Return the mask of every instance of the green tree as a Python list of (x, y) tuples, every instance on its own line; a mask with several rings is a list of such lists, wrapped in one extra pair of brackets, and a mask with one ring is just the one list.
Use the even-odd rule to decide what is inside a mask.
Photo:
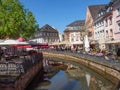
[(26, 16), (25, 20), (26, 18), (26, 23), (24, 25), (24, 29), (21, 30), (21, 34), (22, 36), (27, 38), (28, 37), (33, 36), (34, 32), (38, 27), (38, 24), (37, 26), (36, 21), (32, 13), (33, 12), (27, 11)]
[(0, 0), (0, 39), (3, 39), (7, 37), (12, 38), (16, 38), (22, 36), (26, 38), (28, 38), (33, 35), (35, 30), (36, 30), (37, 27), (38, 29), (36, 21), (32, 13), (33, 12), (31, 12), (28, 10), (24, 9), (23, 5), (18, 1), (20, 0)]

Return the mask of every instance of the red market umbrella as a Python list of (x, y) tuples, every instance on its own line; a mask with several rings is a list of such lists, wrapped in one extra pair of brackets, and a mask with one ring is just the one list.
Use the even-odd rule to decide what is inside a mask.
[(15, 45), (16, 48), (32, 48), (32, 46), (30, 45)]
[(20, 37), (16, 40), (20, 42), (22, 42), (26, 40), (22, 37)]
[(49, 48), (49, 46), (39, 46), (39, 48)]

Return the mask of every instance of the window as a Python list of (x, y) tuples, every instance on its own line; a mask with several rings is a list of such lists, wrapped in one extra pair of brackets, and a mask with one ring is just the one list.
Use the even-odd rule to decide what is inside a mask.
[(58, 36), (57, 32), (56, 35), (57, 36)]
[(98, 39), (100, 36), (100, 32), (98, 30)]
[(46, 36), (46, 33), (43, 33), (44, 36)]
[(107, 28), (108, 24), (107, 19), (105, 19), (105, 25)]
[(110, 37), (109, 36), (108, 31), (106, 31), (106, 38)]
[(71, 38), (71, 41), (74, 42), (74, 38)]
[(120, 7), (118, 8), (117, 9), (117, 15), (120, 15)]
[(73, 27), (73, 30), (78, 30), (78, 27)]
[(109, 20), (109, 24), (112, 25), (112, 17), (110, 17)]
[(74, 34), (71, 34), (71, 41), (74, 41)]
[(120, 31), (120, 21), (116, 24), (118, 24), (117, 28), (118, 26), (118, 31)]
[(114, 30), (110, 29), (110, 37), (113, 37), (113, 31)]
[(79, 41), (79, 37), (80, 38), (78, 33), (77, 35), (76, 33), (76, 41)]
[(66, 27), (68, 28), (66, 29), (73, 30), (73, 27)]

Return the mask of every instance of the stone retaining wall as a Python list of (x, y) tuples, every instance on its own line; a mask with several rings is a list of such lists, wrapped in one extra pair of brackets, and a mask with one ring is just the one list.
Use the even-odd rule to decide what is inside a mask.
[(39, 63), (29, 69), (26, 73), (19, 78), (18, 79), (15, 83), (15, 90), (25, 90), (25, 89), (32, 80), (38, 73), (38, 72), (42, 72), (42, 65), (43, 67), (42, 63)]
[[(3, 78), (0, 83), (0, 90), (25, 90), (29, 84), (30, 84), (33, 79), (39, 72), (43, 73), (43, 64), (42, 60), (43, 62), (43, 57), (42, 53), (38, 53), (33, 56), (36, 58), (33, 58), (33, 62), (35, 63), (30, 66), (31, 63), (25, 64), (28, 65), (23, 68), (28, 68), (23, 72), (21, 72), (19, 76), (14, 76), (14, 79), (13, 76), (11, 76), (7, 74), (8, 75), (1, 77)], [(26, 63), (29, 61), (30, 63), (31, 61), (27, 58), (24, 60), (28, 60)], [(4, 79), (4, 83), (3, 81)], [(42, 79), (42, 76), (41, 77)]]
[[(87, 59), (78, 58), (76, 57), (64, 54), (57, 54), (53, 53), (43, 52), (43, 56), (55, 57), (54, 58), (56, 57), (57, 58), (68, 60), (73, 61), (74, 61), (78, 63), (82, 64), (94, 70), (99, 73), (104, 75), (105, 73), (106, 77), (107, 78), (114, 83), (114, 82), (119, 81), (120, 81), (120, 72), (114, 69), (104, 65), (93, 62)], [(110, 78), (108, 78), (109, 75)]]

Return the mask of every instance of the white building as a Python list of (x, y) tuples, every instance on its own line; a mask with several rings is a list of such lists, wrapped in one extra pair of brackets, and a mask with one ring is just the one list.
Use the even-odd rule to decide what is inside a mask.
[(70, 43), (71, 48), (76, 48), (83, 47), (83, 41), (81, 41), (81, 32), (80, 31), (85, 29), (85, 25), (84, 27), (85, 24), (85, 20), (78, 20), (71, 23), (72, 24), (67, 25), (65, 30), (64, 33), (65, 37), (65, 41), (69, 41)]
[(104, 22), (105, 24), (104, 19), (104, 10), (102, 9), (101, 8), (98, 12), (98, 14), (94, 21), (94, 40), (98, 42), (95, 44), (98, 44), (100, 49), (103, 49), (101, 50), (105, 49), (105, 29)]
[(47, 24), (41, 28), (40, 29), (40, 30), (35, 32), (35, 38), (33, 38), (29, 41), (33, 41), (37, 43), (45, 43), (50, 44), (55, 42), (59, 42), (59, 34), (57, 30), (50, 26), (50, 25)]

